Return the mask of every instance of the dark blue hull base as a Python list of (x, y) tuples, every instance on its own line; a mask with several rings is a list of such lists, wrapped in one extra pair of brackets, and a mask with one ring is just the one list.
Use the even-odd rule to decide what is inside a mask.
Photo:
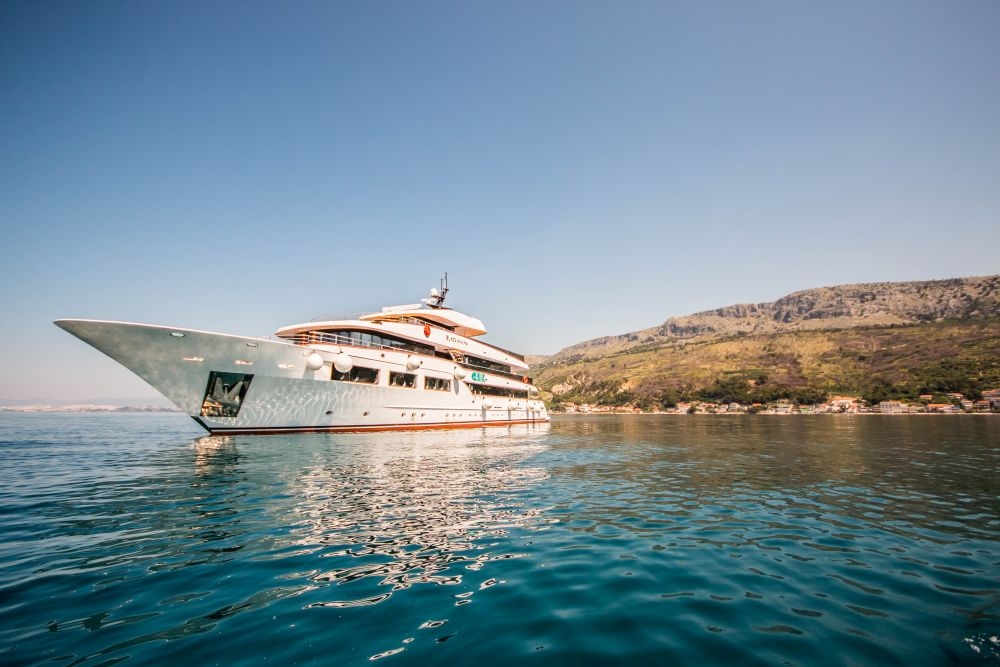
[(524, 419), (497, 421), (439, 422), (435, 423), (403, 424), (349, 425), (344, 426), (258, 427), (246, 427), (222, 428), (208, 425), (198, 417), (192, 417), (197, 423), (213, 435), (265, 435), (274, 434), (340, 432), (349, 433), (395, 431), (431, 430), (488, 427), (505, 426), (523, 424), (541, 424), (548, 423), (549, 419)]

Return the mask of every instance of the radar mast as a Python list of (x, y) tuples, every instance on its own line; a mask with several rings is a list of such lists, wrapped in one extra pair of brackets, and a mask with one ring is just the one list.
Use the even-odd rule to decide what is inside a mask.
[(449, 290), (448, 285), (448, 274), (446, 272), (440, 282), (440, 288), (436, 289), (432, 288), (429, 297), (421, 300), (423, 303), (432, 308), (442, 308), (447, 294)]

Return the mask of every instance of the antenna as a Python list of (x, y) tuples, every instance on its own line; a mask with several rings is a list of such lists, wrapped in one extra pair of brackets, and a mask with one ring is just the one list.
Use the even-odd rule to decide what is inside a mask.
[(422, 300), (424, 303), (433, 308), (442, 308), (448, 291), (448, 277), (446, 272), (440, 282), (440, 289), (432, 289), (429, 298)]
[(445, 297), (448, 291), (448, 275), (446, 271), (444, 275), (440, 282), (441, 291), (440, 296), (440, 302), (443, 303)]

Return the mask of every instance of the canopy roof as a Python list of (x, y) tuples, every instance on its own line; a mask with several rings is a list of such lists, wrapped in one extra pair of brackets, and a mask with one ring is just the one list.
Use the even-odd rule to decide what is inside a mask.
[(362, 315), (358, 318), (365, 321), (397, 321), (409, 318), (425, 320), (453, 330), (460, 335), (468, 337), (473, 337), (485, 334), (487, 330), (479, 319), (469, 316), (449, 308), (439, 307), (429, 307), (418, 304), (399, 306), (391, 306), (383, 308), (381, 312)]

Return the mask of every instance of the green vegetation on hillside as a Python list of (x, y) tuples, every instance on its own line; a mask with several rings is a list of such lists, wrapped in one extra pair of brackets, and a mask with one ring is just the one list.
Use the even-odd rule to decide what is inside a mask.
[(717, 402), (762, 403), (785, 399), (801, 403), (817, 403), (832, 395), (861, 396), (870, 402), (892, 399), (915, 399), (920, 395), (959, 392), (969, 398), (978, 398), (984, 389), (1000, 387), (1000, 318), (992, 318), (835, 330), (814, 330), (682, 340), (645, 345), (597, 357), (558, 361), (537, 367), (536, 382), (555, 407), (564, 402), (635, 406), (645, 409), (674, 406), (679, 401), (704, 400)]
[(598, 359), (615, 353), (657, 349), (683, 341), (702, 341), (742, 335), (762, 336), (801, 331), (823, 331), (913, 325), (927, 322), (988, 320), (1000, 318), (1000, 275), (939, 280), (887, 283), (868, 283), (817, 288), (795, 292), (769, 303), (737, 304), (680, 317), (671, 317), (660, 325), (639, 331), (589, 340), (565, 348), (548, 359), (548, 363), (570, 363), (587, 359)]

